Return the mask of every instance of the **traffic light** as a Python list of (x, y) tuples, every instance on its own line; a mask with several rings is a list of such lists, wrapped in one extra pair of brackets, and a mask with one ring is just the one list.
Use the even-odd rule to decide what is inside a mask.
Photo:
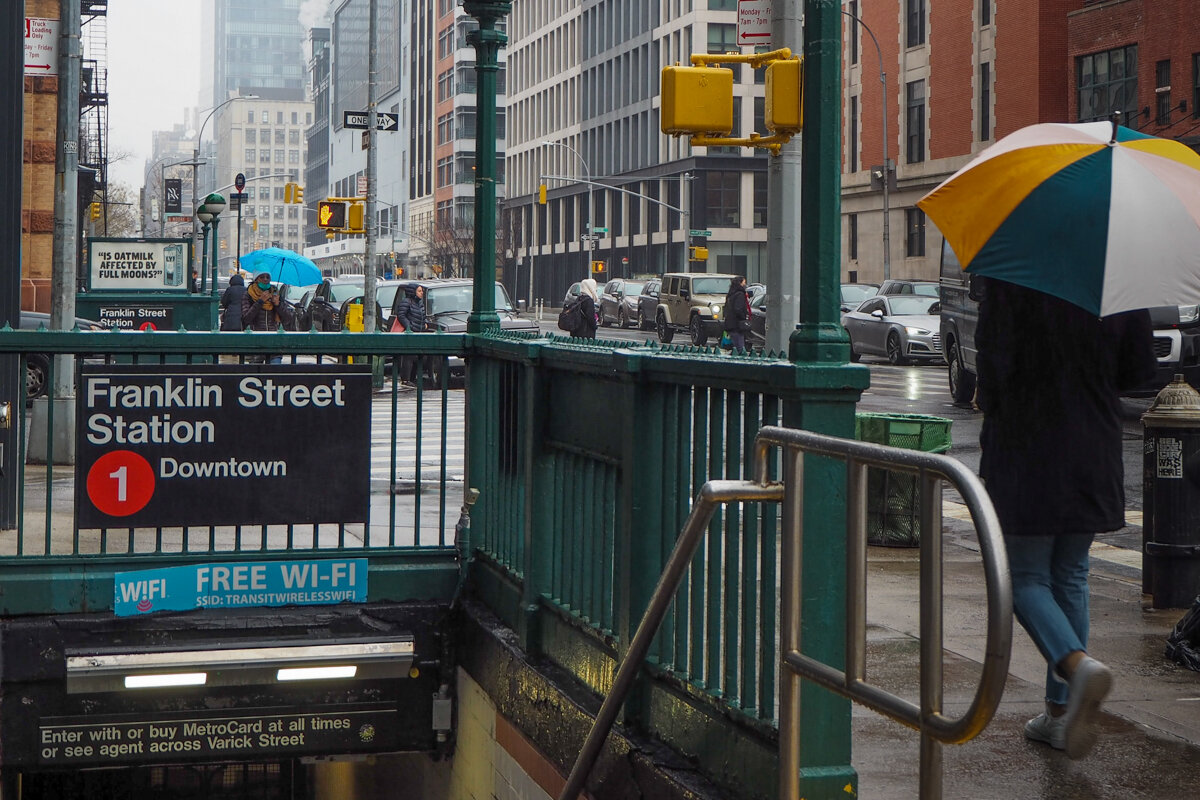
[(766, 67), (765, 81), (764, 123), (767, 129), (773, 133), (797, 133), (803, 129), (802, 97), (803, 89), (803, 63), (799, 57), (774, 61)]
[(733, 70), (726, 68), (682, 66), (663, 67), (661, 75), (661, 117), (660, 126), (663, 133), (675, 135), (686, 134), (729, 134), (733, 129)]
[(298, 184), (293, 184), (293, 202), (297, 204), (302, 204), (304, 200), (304, 188)]
[(545, 184), (540, 184), (538, 191), (538, 202), (542, 205), (546, 205), (547, 201), (547, 188)]
[(317, 216), (317, 223), (319, 227), (325, 228), (340, 229), (346, 227), (346, 203), (342, 201), (325, 200), (318, 203)]
[(90, 203), (90, 215), (91, 219), (98, 220), (101, 216), (101, 203), (97, 202)]
[(290, 204), (294, 202), (294, 191), (296, 187), (296, 184), (289, 182), (285, 184), (284, 191), (284, 203)]
[(597, 274), (605, 272), (605, 262), (601, 260), (591, 261), (592, 273)]
[(708, 248), (703, 246), (694, 246), (689, 248), (690, 252), (690, 260), (695, 261), (706, 261), (708, 257)]
[(347, 223), (345, 227), (352, 233), (364, 233), (364, 205), (360, 202), (354, 202), (349, 205), (347, 216)]

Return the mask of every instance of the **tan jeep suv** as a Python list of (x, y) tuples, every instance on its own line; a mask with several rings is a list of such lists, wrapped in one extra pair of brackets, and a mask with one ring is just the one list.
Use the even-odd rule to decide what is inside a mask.
[(662, 277), (656, 316), (656, 328), (660, 342), (671, 343), (676, 331), (687, 330), (693, 345), (703, 346), (710, 337), (720, 338), (722, 331), (724, 301), (734, 275), (707, 273), (667, 273)]

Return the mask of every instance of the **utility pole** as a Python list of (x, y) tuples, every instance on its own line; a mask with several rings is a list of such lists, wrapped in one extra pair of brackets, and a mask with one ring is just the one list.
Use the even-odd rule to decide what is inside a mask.
[(368, 61), (367, 134), (368, 144), (366, 176), (365, 226), (364, 249), (364, 299), (363, 318), (365, 331), (374, 332), (377, 326), (375, 309), (377, 289), (375, 254), (377, 233), (376, 186), (377, 111), (376, 102), (377, 76), (376, 72), (377, 52), (377, 0), (369, 0), (368, 47)]
[[(767, 313), (766, 350), (787, 355), (791, 336), (799, 323), (801, 243), (801, 164), (802, 154), (801, 137), (796, 137), (779, 149), (778, 154), (768, 157), (768, 216), (767, 237), (768, 241), (766, 278), (767, 292)], [(788, 47), (798, 53), (805, 38), (801, 12), (801, 0), (774, 0), (772, 8), (771, 42), (773, 47)]]
[[(68, 330), (74, 328), (76, 275), (79, 250), (78, 165), (80, 72), (81, 60), (80, 46), (81, 0), (61, 0), (57, 112), (57, 134), (54, 212), (53, 259), (51, 287), (51, 329)], [(73, 358), (69, 355), (56, 356), (52, 397), (56, 399), (70, 397), (73, 393)]]

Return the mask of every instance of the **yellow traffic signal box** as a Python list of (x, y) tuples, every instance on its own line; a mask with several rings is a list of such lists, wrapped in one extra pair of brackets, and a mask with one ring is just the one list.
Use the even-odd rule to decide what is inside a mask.
[(601, 274), (605, 272), (605, 262), (601, 260), (591, 262), (592, 273), (596, 275)]
[(285, 184), (284, 191), (284, 202), (288, 204), (293, 203), (295, 184), (290, 182)]
[(304, 202), (304, 188), (298, 184), (293, 184), (293, 196), (292, 203), (301, 204)]
[(703, 246), (695, 246), (690, 248), (690, 260), (695, 261), (706, 261), (708, 257), (708, 248)]
[(347, 215), (347, 222), (346, 226), (350, 232), (357, 233), (364, 233), (364, 204), (360, 202), (354, 202), (349, 205)]
[(317, 221), (319, 227), (324, 228), (340, 229), (346, 227), (346, 202), (326, 200), (318, 202)]
[(547, 203), (547, 188), (545, 184), (540, 184), (538, 191), (538, 200), (539, 204), (546, 205)]
[(701, 134), (729, 134), (733, 129), (733, 71), (727, 68), (707, 67), (688, 67), (676, 65), (663, 68), (661, 76), (661, 129), (664, 133), (674, 135)]
[(96, 220), (100, 218), (101, 214), (101, 203), (97, 202), (90, 203), (90, 215), (91, 219)]
[(774, 133), (798, 133), (803, 127), (802, 95), (803, 91), (803, 62), (798, 58), (776, 60), (770, 63), (765, 72), (764, 124), (768, 130)]

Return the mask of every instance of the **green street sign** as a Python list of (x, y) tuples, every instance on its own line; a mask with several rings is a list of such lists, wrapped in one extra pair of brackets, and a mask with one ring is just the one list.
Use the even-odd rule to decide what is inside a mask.
[(608, 233), (610, 228), (606, 227), (599, 227), (593, 226), (593, 233)]
[(700, 237), (712, 237), (712, 232), (708, 230), (689, 230), (689, 236)]

